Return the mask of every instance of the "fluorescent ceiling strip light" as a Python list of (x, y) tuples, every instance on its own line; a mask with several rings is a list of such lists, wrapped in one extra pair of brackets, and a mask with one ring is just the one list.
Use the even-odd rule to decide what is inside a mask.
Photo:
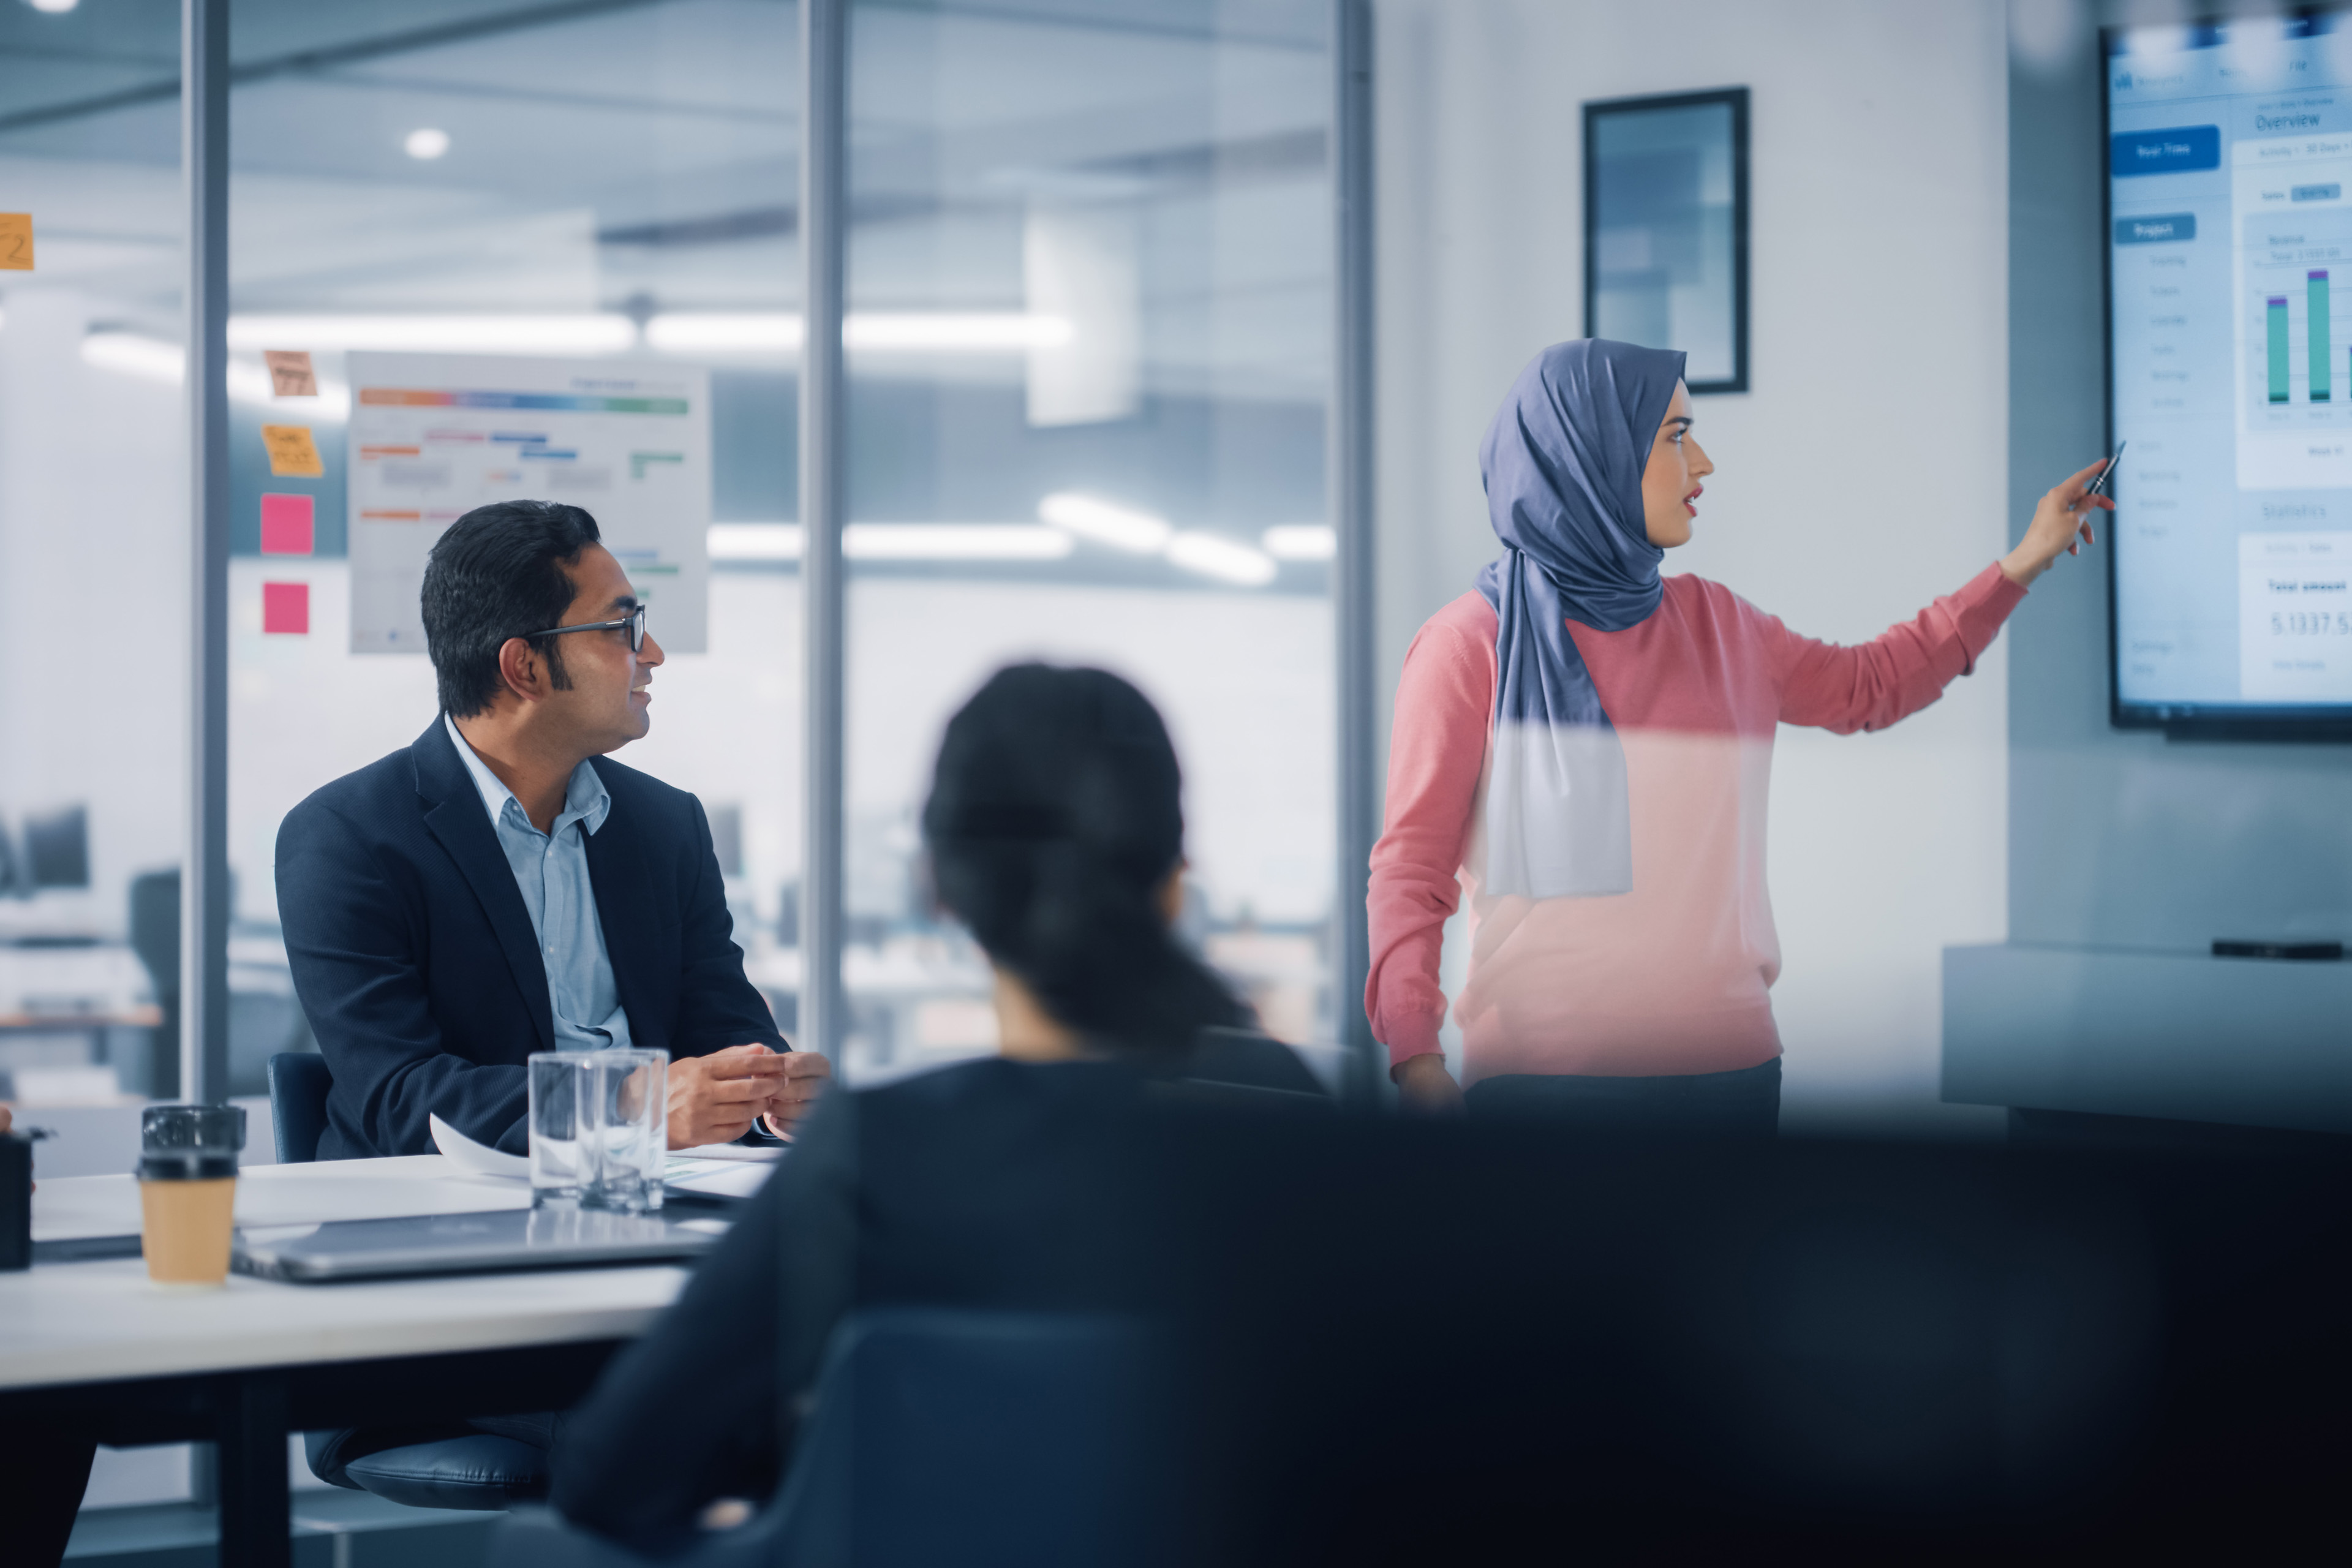
[(1058, 530), (1034, 524), (851, 523), (844, 527), (844, 555), (854, 560), (1052, 560), (1068, 556), (1075, 547), (1071, 537)]
[(864, 312), (848, 314), (844, 320), (843, 344), (847, 350), (922, 352), (1017, 352), (1066, 345), (1074, 336), (1071, 323), (1064, 318), (1014, 313), (895, 313)]
[(1165, 548), (1175, 533), (1171, 525), (1160, 517), (1123, 508), (1076, 492), (1056, 492), (1041, 499), (1038, 510), (1042, 520), (1071, 533), (1136, 553), (1155, 553)]
[(1176, 534), (1167, 544), (1166, 556), (1171, 563), (1196, 573), (1244, 586), (1261, 586), (1272, 581), (1279, 571), (1274, 559), (1258, 549), (1218, 534), (1189, 531)]
[[(1011, 312), (853, 312), (844, 320), (844, 348), (858, 353), (1017, 353), (1067, 344), (1075, 335), (1071, 323), (1063, 318)], [(797, 353), (804, 338), (804, 322), (797, 312), (666, 312), (650, 317), (644, 331), (646, 345), (659, 352), (687, 353)]]
[(797, 313), (773, 312), (713, 313), (656, 313), (646, 321), (645, 336), (647, 346), (664, 353), (798, 353), (803, 343), (803, 319)]
[(637, 346), (638, 328), (629, 317), (609, 311), (568, 314), (401, 315), (240, 314), (230, 317), (226, 333), (231, 349), (359, 350), (564, 354), (624, 353)]
[[(606, 312), (530, 314), (238, 314), (228, 321), (228, 345), (242, 351), (278, 348), (595, 355), (629, 353), (641, 342), (638, 326), (626, 315)], [(1016, 312), (858, 312), (844, 320), (844, 347), (861, 353), (1017, 353), (1067, 344), (1076, 334), (1067, 319)], [(649, 318), (641, 335), (646, 345), (663, 353), (772, 353), (799, 352), (805, 329), (798, 312), (665, 312)]]
[[(94, 368), (176, 385), (184, 381), (185, 353), (180, 345), (141, 334), (122, 331), (100, 331), (85, 336), (79, 352), (82, 361)], [(250, 405), (275, 407), (290, 417), (308, 411), (338, 420), (349, 416), (349, 393), (346, 384), (321, 377), (316, 399), (277, 400), (270, 374), (261, 365), (249, 360), (231, 359), (225, 373), (226, 389), (230, 399)]]
[(803, 552), (803, 535), (799, 524), (780, 522), (718, 522), (710, 525), (706, 535), (709, 557), (715, 561), (776, 562), (799, 560)]
[(1265, 529), (1261, 537), (1261, 542), (1266, 553), (1279, 561), (1328, 561), (1336, 558), (1336, 532), (1330, 526), (1319, 524), (1278, 525)]
[(118, 331), (91, 332), (82, 340), (79, 352), (83, 363), (95, 368), (161, 383), (179, 384), (184, 378), (185, 354), (183, 347), (140, 334)]
[[(851, 523), (844, 529), (843, 548), (845, 558), (866, 561), (1038, 561), (1062, 559), (1072, 552), (1075, 543), (1066, 532), (1034, 524), (929, 523)], [(798, 524), (776, 522), (725, 522), (712, 524), (708, 532), (708, 547), (714, 561), (761, 562), (799, 561), (804, 552), (804, 535)]]

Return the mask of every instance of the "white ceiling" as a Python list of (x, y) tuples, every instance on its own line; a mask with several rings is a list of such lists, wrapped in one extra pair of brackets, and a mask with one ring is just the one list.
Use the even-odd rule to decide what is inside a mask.
[[(232, 289), (239, 310), (571, 310), (619, 308), (637, 297), (662, 310), (775, 309), (794, 303), (796, 13), (788, 0), (585, 0), (566, 17), (527, 27), (498, 27), (499, 11), (465, 0), (236, 0), (236, 58), (249, 74), (232, 99)], [(1156, 387), (1276, 398), (1319, 396), (1328, 364), (1328, 201), (1320, 141), (1328, 80), (1320, 0), (1029, 0), (1024, 4), (857, 5), (852, 16), (852, 302), (892, 310), (1018, 308), (1023, 212), (1033, 197), (1129, 201), (1143, 213), (1146, 382)], [(120, 300), (124, 314), (162, 323), (177, 307), (177, 104), (170, 97), (102, 101), (170, 80), (177, 62), (174, 0), (89, 0), (63, 17), (0, 0), (0, 209), (36, 212), (44, 283), (66, 281)], [(401, 150), (408, 132), (428, 124), (449, 133), (448, 154), (422, 163)]]

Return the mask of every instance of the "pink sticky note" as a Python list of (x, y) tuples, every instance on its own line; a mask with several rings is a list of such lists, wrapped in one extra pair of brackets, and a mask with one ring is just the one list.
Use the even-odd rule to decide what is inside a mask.
[(260, 497), (260, 550), (263, 554), (312, 554), (314, 548), (314, 499), (309, 494), (265, 493)]
[(265, 634), (307, 635), (309, 628), (309, 584), (304, 583), (266, 583), (262, 584), (263, 629)]

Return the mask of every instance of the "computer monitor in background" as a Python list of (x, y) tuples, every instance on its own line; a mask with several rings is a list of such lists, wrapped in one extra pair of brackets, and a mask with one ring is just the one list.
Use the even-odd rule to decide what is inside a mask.
[(91, 885), (86, 809), (78, 805), (43, 815), (28, 815), (24, 821), (22, 865), (19, 868), (19, 886), (26, 895), (45, 889), (87, 889)]
[(0, 898), (15, 894), (29, 896), (30, 889), (29, 880), (22, 876), (19, 858), (14, 840), (5, 822), (0, 822)]

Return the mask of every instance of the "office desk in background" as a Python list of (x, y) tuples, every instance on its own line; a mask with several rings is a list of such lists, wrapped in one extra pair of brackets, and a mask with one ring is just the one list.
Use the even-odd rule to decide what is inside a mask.
[[(641, 1332), (683, 1288), (687, 1271), (674, 1267), (600, 1268), (305, 1288), (233, 1276), (224, 1290), (179, 1292), (151, 1286), (137, 1257), (39, 1264), (26, 1273), (0, 1275), (0, 1430), (79, 1429), (111, 1447), (208, 1440), (220, 1446), (221, 1562), (266, 1568), (291, 1563), (287, 1436), (302, 1430), (562, 1408), (577, 1401), (620, 1345)], [(251, 1169), (240, 1178), (239, 1221), (255, 1225), (527, 1207), (528, 1190), (455, 1175), (440, 1155)], [(121, 1234), (137, 1216), (136, 1184), (126, 1175), (46, 1181), (36, 1194), (35, 1239), (45, 1250)]]
[(20, 932), (0, 942), (0, 1096), (32, 1103), (111, 1099), (122, 1089), (110, 1040), (116, 1030), (141, 1043), (121, 1047), (135, 1054), (164, 1019), (140, 961), (126, 945)]

